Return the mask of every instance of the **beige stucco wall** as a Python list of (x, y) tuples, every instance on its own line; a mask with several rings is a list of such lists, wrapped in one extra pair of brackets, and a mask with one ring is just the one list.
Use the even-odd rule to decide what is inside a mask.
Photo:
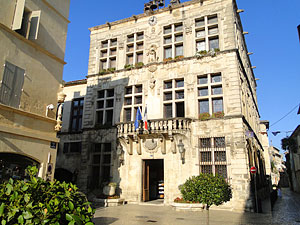
[[(13, 153), (27, 156), (41, 163), (39, 175), (45, 178), (48, 159), (48, 154), (51, 153), (50, 162), (55, 166), (56, 156), (56, 149), (50, 148), (50, 143), (54, 142), (58, 143), (55, 130), (56, 120), (57, 92), (61, 91), (61, 87), (64, 62), (64, 56), (67, 28), (69, 21), (64, 17), (68, 17), (70, 0), (67, 0), (60, 4), (58, 0), (52, 5), (43, 0), (39, 1), (26, 0), (25, 4), (25, 8), (31, 11), (40, 10), (41, 14), (39, 26), (39, 32), (36, 40), (29, 40), (11, 29), (11, 26), (13, 21), (16, 1), (10, 1), (0, 0), (0, 64), (3, 65), (7, 61), (25, 70), (24, 83), (22, 90), (19, 107), (15, 108), (10, 107), (0, 104), (0, 146), (0, 153)], [(1, 65), (0, 70), (0, 79), (2, 81), (5, 67)], [(54, 104), (54, 109), (47, 112), (46, 107), (51, 104)], [(63, 15), (59, 14), (55, 7), (63, 7), (58, 9)]]

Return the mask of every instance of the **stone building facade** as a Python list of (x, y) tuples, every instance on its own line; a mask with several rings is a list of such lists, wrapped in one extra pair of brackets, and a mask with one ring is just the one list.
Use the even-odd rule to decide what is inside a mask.
[[(175, 1), (168, 6), (152, 10), (146, 7), (144, 13), (121, 20), (90, 28), (90, 53), (87, 80), (68, 83), (63, 92), (71, 95), (70, 100), (75, 111), (65, 108), (59, 158), (64, 157), (57, 165), (57, 169), (65, 169), (76, 174), (76, 183), (85, 191), (101, 188), (106, 182), (116, 182), (118, 186), (117, 192), (129, 203), (138, 203), (161, 198), (165, 204), (171, 204), (175, 198), (181, 196), (178, 186), (184, 183), (189, 177), (203, 173), (219, 174), (228, 180), (233, 190), (233, 199), (222, 207), (241, 211), (254, 209), (253, 194), (254, 190), (253, 183), (254, 176), (250, 174), (250, 166), (258, 167), (257, 179), (258, 189), (261, 197), (266, 186), (264, 158), (256, 93), (256, 83), (244, 36), (244, 32), (236, 3), (232, 0), (193, 0), (182, 3)], [(143, 117), (147, 119), (147, 130), (144, 122), (140, 121), (138, 129), (134, 124), (139, 108)], [(81, 125), (77, 127), (78, 103), (79, 98), (84, 100), (82, 104)], [(78, 98), (71, 98), (78, 89), (82, 90)], [(71, 146), (72, 140), (80, 142), (80, 149), (75, 145)]]
[(64, 96), (58, 94), (62, 89), (62, 80), (63, 68), (65, 64), (64, 59), (70, 1), (50, 0), (42, 0), (38, 1), (32, 0), (0, 0), (0, 95), (0, 182), (11, 177), (19, 178), (24, 176), (24, 169), (29, 165), (35, 164), (39, 167), (39, 176), (45, 178), (52, 179), (53, 175), (51, 168), (55, 168), (57, 146), (58, 140), (56, 136), (55, 126), (57, 125), (56, 116), (57, 102), (62, 100)]

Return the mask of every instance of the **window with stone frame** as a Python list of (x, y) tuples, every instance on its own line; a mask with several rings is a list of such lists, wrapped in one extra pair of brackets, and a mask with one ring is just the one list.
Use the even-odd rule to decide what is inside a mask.
[(101, 42), (100, 51), (100, 71), (103, 70), (105, 70), (111, 68), (116, 69), (117, 57), (117, 39), (115, 38), (116, 39), (111, 39), (105, 40)]
[(65, 142), (63, 146), (63, 152), (64, 154), (73, 153), (81, 153), (82, 148), (82, 144), (79, 140), (79, 142), (77, 141), (75, 142)]
[(200, 173), (211, 174), (217, 174), (227, 179), (227, 163), (226, 152), (225, 137), (210, 137), (206, 138), (199, 138), (199, 169)]
[(91, 186), (94, 187), (98, 187), (102, 184), (101, 183), (110, 181), (111, 177), (111, 171), (110, 173), (112, 162), (112, 147), (111, 143), (93, 143), (92, 145), (91, 170)]
[(126, 64), (133, 65), (137, 64), (138, 63), (143, 63), (144, 61), (144, 32), (139, 32), (137, 33), (131, 34), (127, 36), (126, 53)]
[(221, 73), (216, 73), (212, 74), (207, 74), (201, 75), (197, 77), (198, 98), (198, 102), (199, 114), (206, 113), (210, 113), (208, 114), (213, 115), (217, 113), (222, 113), (224, 112), (223, 103), (223, 92), (222, 77)]
[(112, 88), (113, 89), (108, 89), (100, 90), (97, 92), (96, 107), (96, 124), (99, 125), (111, 125), (113, 124), (114, 114), (114, 104), (115, 100), (114, 89)]
[(185, 111), (184, 90), (184, 78), (179, 78), (181, 79), (165, 80), (163, 84), (163, 100), (164, 114), (164, 118), (185, 117)]
[(138, 107), (140, 107), (141, 112), (142, 112), (143, 98), (143, 85), (141, 84), (136, 84), (138, 85), (134, 85), (125, 87), (124, 101), (123, 121), (126, 122), (134, 121)]
[(175, 24), (169, 25), (164, 27), (163, 30), (163, 48), (164, 54), (163, 58), (166, 59), (171, 58), (175, 58), (180, 56), (184, 56), (183, 39), (184, 32), (183, 31), (183, 24), (181, 23), (177, 23)]
[(200, 18), (195, 19), (195, 34), (196, 48), (196, 52), (203, 51), (208, 51), (214, 49), (219, 49), (219, 32), (218, 19), (217, 15), (213, 15), (209, 16), (205, 16)]
[(78, 99), (74, 99), (72, 102), (71, 114), (70, 121), (70, 131), (72, 132), (76, 132), (81, 131), (82, 125), (83, 110), (84, 104), (84, 98), (80, 98)]

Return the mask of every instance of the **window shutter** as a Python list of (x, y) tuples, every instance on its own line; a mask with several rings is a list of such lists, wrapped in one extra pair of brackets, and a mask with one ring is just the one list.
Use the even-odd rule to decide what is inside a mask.
[(41, 11), (33, 11), (31, 15), (30, 24), (29, 36), (28, 38), (29, 40), (33, 40), (37, 39), (39, 26), (40, 18)]
[(13, 90), (14, 76), (16, 68), (14, 65), (8, 62), (6, 62), (5, 65), (3, 78), (1, 83), (0, 92), (0, 102), (3, 104), (9, 105), (11, 97)]
[(21, 29), (23, 16), (25, 3), (25, 0), (17, 0), (15, 11), (14, 18), (12, 26), (12, 30), (16, 30)]
[(17, 66), (15, 70), (14, 81), (14, 86), (11, 98), (11, 100), (10, 104), (12, 107), (19, 108), (22, 91), (23, 86), (24, 82), (24, 78), (25, 70), (22, 69), (18, 67)]

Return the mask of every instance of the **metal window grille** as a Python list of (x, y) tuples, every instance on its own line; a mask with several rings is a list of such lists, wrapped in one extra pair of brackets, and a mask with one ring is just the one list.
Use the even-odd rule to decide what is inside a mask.
[(226, 179), (227, 179), (227, 165), (226, 152), (225, 137), (210, 137), (208, 138), (200, 138), (199, 141), (199, 171), (200, 173), (211, 174), (218, 174), (222, 176)]

